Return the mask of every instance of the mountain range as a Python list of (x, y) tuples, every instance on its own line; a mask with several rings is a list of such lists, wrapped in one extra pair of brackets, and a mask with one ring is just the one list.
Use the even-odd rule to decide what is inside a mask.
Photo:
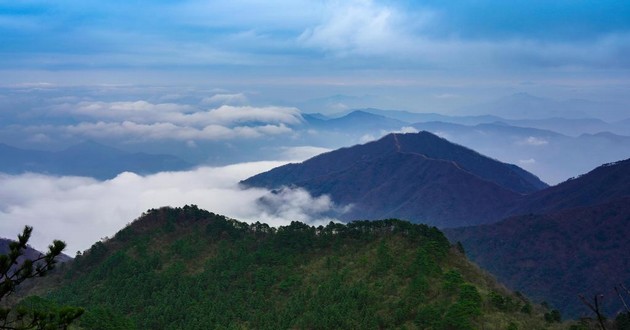
[(549, 188), (534, 176), (515, 166), (499, 162), (426, 132), (414, 134), (391, 134), (378, 141), (337, 150), (317, 156), (300, 164), (289, 164), (252, 177), (242, 182), (245, 186), (260, 186), (275, 189), (285, 186), (303, 187), (316, 196), (328, 194), (334, 202), (354, 206), (341, 215), (341, 219), (398, 217), (445, 228), (448, 237), (454, 242), (460, 241), (472, 260), (497, 276), (500, 281), (540, 301), (544, 300), (560, 308), (571, 317), (588, 316), (590, 311), (577, 298), (578, 293), (588, 296), (605, 292), (610, 298), (603, 304), (607, 315), (615, 315), (622, 306), (612, 295), (612, 288), (621, 283), (628, 283), (630, 279), (624, 269), (630, 269), (630, 248), (627, 243), (630, 214), (630, 159), (604, 164), (587, 173)]

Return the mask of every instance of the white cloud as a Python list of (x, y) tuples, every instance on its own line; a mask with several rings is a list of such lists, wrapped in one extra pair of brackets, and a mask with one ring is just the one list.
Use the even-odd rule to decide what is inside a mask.
[(531, 165), (536, 164), (536, 160), (532, 158), (528, 158), (530, 159), (518, 160), (519, 164), (524, 165)]
[(207, 105), (215, 106), (219, 105), (243, 105), (247, 103), (247, 98), (244, 93), (240, 93), (228, 94), (224, 93), (222, 94), (216, 94), (210, 97), (206, 97), (202, 99), (202, 104)]
[(208, 112), (208, 116), (216, 123), (221, 123), (228, 124), (235, 123), (252, 122), (252, 121), (268, 123), (300, 124), (303, 120), (299, 110), (297, 108), (279, 107), (270, 106), (268, 107), (260, 107), (242, 106), (238, 107), (225, 105)]
[[(255, 174), (283, 164), (285, 162), (257, 162), (218, 167), (205, 167), (183, 172), (164, 172), (147, 176), (140, 176), (127, 171), (110, 180), (102, 181), (80, 177), (57, 177), (35, 174), (13, 175), (0, 175), (0, 236), (12, 238), (26, 225), (32, 225), (34, 229), (32, 243), (35, 248), (44, 249), (54, 239), (61, 239), (68, 243), (67, 253), (72, 254), (78, 250), (84, 250), (103, 237), (111, 236), (147, 209), (165, 206), (182, 206), (186, 204), (195, 204), (204, 209), (244, 221), (262, 221), (274, 226), (287, 224), (294, 220), (317, 224), (331, 221), (324, 213), (337, 208), (327, 196), (313, 198), (303, 189), (283, 189), (277, 196), (264, 189), (243, 189), (237, 185), (239, 181)], [(265, 203), (260, 203), (259, 199), (265, 196)]]
[(532, 136), (530, 136), (524, 140), (519, 141), (516, 143), (520, 145), (537, 146), (543, 146), (548, 144), (549, 142), (545, 139)]
[(365, 134), (359, 138), (359, 143), (363, 143), (362, 144), (370, 142), (376, 140), (376, 137), (370, 134)]
[(405, 127), (401, 127), (401, 129), (397, 131), (392, 131), (389, 133), (403, 133), (401, 134), (410, 133), (418, 133), (419, 131), (417, 128), (409, 126), (403, 126)]
[(417, 48), (413, 35), (408, 30), (409, 26), (417, 25), (426, 18), (418, 19), (414, 22), (410, 22), (404, 13), (395, 7), (379, 4), (371, 0), (352, 0), (350, 1), (330, 1), (326, 9), (321, 24), (305, 30), (298, 39), (304, 46), (319, 48), (340, 56), (357, 55), (395, 55), (402, 52), (406, 54), (410, 51)]
[(216, 124), (228, 126), (249, 122), (295, 125), (304, 122), (298, 108), (270, 106), (263, 107), (223, 105), (217, 108), (205, 111), (197, 109), (191, 106), (172, 103), (163, 103), (155, 104), (145, 101), (136, 101), (134, 102), (81, 102), (77, 104), (63, 104), (53, 108), (57, 114), (78, 114), (101, 120), (116, 121), (127, 121), (145, 124), (166, 123), (198, 127)]
[(256, 138), (268, 135), (275, 135), (293, 133), (292, 129), (283, 124), (275, 125), (224, 127), (220, 125), (210, 125), (200, 128), (181, 126), (170, 123), (141, 124), (130, 121), (125, 121), (121, 123), (114, 122), (80, 123), (80, 124), (61, 127), (61, 130), (74, 135), (85, 136), (93, 138), (129, 138), (142, 141), (151, 140), (182, 140), (186, 141), (197, 140), (223, 140), (239, 138)]
[(295, 147), (284, 147), (281, 156), (282, 159), (293, 161), (302, 161), (313, 157), (323, 153), (331, 151), (331, 149), (319, 147), (309, 146), (299, 146)]

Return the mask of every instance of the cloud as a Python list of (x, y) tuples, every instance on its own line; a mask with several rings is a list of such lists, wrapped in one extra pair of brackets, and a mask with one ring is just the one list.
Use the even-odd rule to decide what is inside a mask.
[(181, 140), (185, 141), (196, 140), (224, 140), (244, 138), (246, 139), (257, 138), (269, 135), (276, 135), (292, 133), (292, 129), (283, 124), (276, 125), (244, 126), (229, 127), (218, 125), (210, 125), (200, 128), (181, 126), (170, 123), (140, 124), (130, 121), (125, 121), (121, 123), (111, 122), (83, 123), (61, 127), (61, 130), (71, 134), (93, 138), (123, 138), (141, 141), (160, 140)]
[[(186, 204), (195, 204), (204, 209), (244, 221), (262, 221), (274, 226), (287, 224), (294, 220), (316, 224), (332, 221), (324, 214), (339, 208), (326, 196), (313, 197), (302, 189), (284, 189), (278, 194), (272, 194), (266, 189), (241, 189), (237, 182), (250, 176), (283, 164), (285, 162), (256, 162), (238, 164), (222, 167), (205, 167), (183, 172), (166, 172), (145, 176), (125, 172), (110, 180), (102, 181), (80, 177), (56, 177), (36, 174), (8, 175), (0, 174), (0, 236), (12, 238), (26, 225), (32, 225), (34, 229), (32, 243), (35, 248), (44, 249), (54, 239), (61, 239), (68, 243), (67, 253), (72, 254), (78, 250), (84, 250), (103, 237), (111, 236), (146, 210), (163, 206), (182, 206)], [(264, 196), (267, 203), (258, 202)]]
[(281, 159), (284, 159), (292, 161), (302, 161), (316, 156), (323, 153), (331, 151), (331, 149), (327, 148), (318, 147), (310, 146), (299, 146), (295, 147), (284, 147), (281, 154)]
[(202, 104), (215, 106), (218, 105), (243, 105), (247, 103), (247, 97), (242, 93), (237, 93), (233, 94), (216, 94), (210, 97), (206, 97), (202, 99)]
[(532, 158), (528, 158), (530, 159), (518, 160), (519, 164), (524, 165), (531, 165), (536, 164), (536, 160)]
[(519, 141), (516, 143), (520, 145), (537, 146), (543, 146), (548, 144), (549, 142), (545, 139), (532, 136), (530, 136), (524, 140)]
[(299, 109), (290, 107), (267, 106), (263, 107), (223, 105), (217, 108), (205, 111), (196, 109), (192, 106), (170, 103), (155, 104), (143, 100), (132, 102), (82, 102), (78, 104), (65, 104), (54, 107), (54, 111), (59, 115), (74, 114), (84, 115), (91, 118), (126, 121), (132, 121), (138, 123), (154, 123), (163, 122), (186, 125), (197, 126), (216, 124), (231, 125), (247, 122), (274, 123), (280, 123), (293, 125), (300, 124), (303, 120)]
[(45, 110), (62, 119), (71, 116), (82, 116), (84, 120), (76, 124), (30, 126), (26, 127), (31, 133), (55, 135), (60, 133), (92, 138), (129, 138), (137, 141), (164, 140), (224, 140), (236, 138), (256, 138), (272, 135), (290, 134), (294, 132), (290, 126), (301, 125), (304, 120), (298, 108), (290, 107), (267, 106), (263, 107), (223, 105), (215, 109), (201, 110), (190, 105), (171, 103), (155, 103), (142, 100), (130, 102), (102, 102), (86, 101), (73, 104), (67, 103), (51, 106)]
[(252, 121), (268, 123), (300, 124), (303, 120), (299, 110), (297, 108), (279, 107), (275, 107), (271, 106), (267, 107), (260, 107), (242, 106), (238, 107), (225, 105), (208, 112), (208, 116), (217, 123), (228, 123), (226, 124), (248, 122)]
[(407, 17), (395, 7), (383, 5), (371, 0), (353, 0), (351, 1), (333, 1), (329, 2), (325, 15), (319, 25), (305, 30), (298, 39), (304, 46), (318, 48), (340, 56), (357, 55), (391, 55), (401, 52), (408, 53), (410, 49), (415, 49), (414, 36), (408, 31), (410, 23)]
[[(400, 130), (388, 132), (391, 133), (399, 133), (403, 134), (408, 133), (417, 133), (420, 131), (416, 128), (411, 126), (405, 126), (400, 128)], [(386, 134), (388, 134), (387, 132)]]

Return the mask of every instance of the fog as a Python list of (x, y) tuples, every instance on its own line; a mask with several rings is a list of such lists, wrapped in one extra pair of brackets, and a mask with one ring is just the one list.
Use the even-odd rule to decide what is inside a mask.
[[(45, 249), (53, 239), (61, 239), (69, 245), (65, 252), (72, 256), (78, 251), (83, 251), (102, 238), (110, 237), (148, 209), (166, 206), (178, 207), (188, 204), (195, 204), (204, 209), (243, 221), (262, 221), (274, 226), (287, 224), (294, 220), (315, 224), (323, 224), (333, 220), (324, 216), (327, 212), (336, 207), (327, 195), (315, 198), (303, 189), (284, 189), (281, 194), (271, 196), (269, 191), (264, 189), (246, 189), (239, 187), (238, 182), (252, 175), (286, 163), (275, 161), (236, 164), (222, 167), (201, 167), (191, 171), (175, 172), (166, 172), (145, 176), (125, 172), (110, 180), (102, 181), (81, 177), (57, 177), (38, 174), (0, 175), (0, 236), (14, 238), (26, 224), (34, 227), (31, 245), (38, 249)], [(267, 203), (260, 203), (259, 199), (264, 196)]]

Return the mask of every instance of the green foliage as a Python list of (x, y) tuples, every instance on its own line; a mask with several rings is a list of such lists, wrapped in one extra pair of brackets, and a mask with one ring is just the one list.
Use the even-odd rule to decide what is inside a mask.
[(546, 321), (549, 323), (559, 323), (563, 320), (561, 320), (561, 315), (559, 311), (555, 309), (551, 310), (551, 311), (544, 314), (545, 321)]
[(517, 330), (519, 329), (516, 323), (512, 322), (511, 321), (506, 329), (507, 330)]
[(462, 274), (457, 271), (453, 270), (450, 270), (443, 275), (442, 289), (447, 292), (451, 294), (455, 293), (456, 291), (459, 287), (464, 282)]
[[(0, 254), (0, 300), (13, 293), (20, 284), (31, 278), (45, 276), (55, 267), (56, 259), (66, 247), (64, 242), (56, 240), (49, 246), (48, 252), (35, 258), (27, 258), (23, 256), (32, 232), (33, 228), (29, 226), (25, 226), (22, 233), (18, 235), (18, 240), (10, 243), (8, 254)], [(58, 305), (38, 297), (32, 297), (23, 300), (16, 306), (0, 308), (0, 329), (48, 329), (65, 328), (76, 319), (82, 315), (84, 309)]]
[(260, 223), (246, 224), (189, 206), (183, 208), (150, 210), (141, 219), (130, 224), (121, 240), (117, 238), (92, 247), (68, 271), (69, 275), (62, 287), (51, 294), (49, 298), (61, 303), (85, 306), (86, 312), (78, 325), (92, 329), (185, 329), (240, 328), (275, 329), (298, 328), (320, 329), (341, 328), (392, 328), (467, 329), (476, 328), (489, 310), (484, 311), (480, 283), (468, 282), (459, 266), (453, 265), (453, 258), (463, 260), (460, 254), (450, 252), (450, 244), (436, 228), (391, 219), (380, 221), (358, 221), (345, 225), (336, 223), (315, 227), (297, 222), (276, 229)]
[(626, 312), (627, 313), (619, 313), (616, 318), (615, 321), (615, 325), (618, 330), (630, 330), (630, 313)]

